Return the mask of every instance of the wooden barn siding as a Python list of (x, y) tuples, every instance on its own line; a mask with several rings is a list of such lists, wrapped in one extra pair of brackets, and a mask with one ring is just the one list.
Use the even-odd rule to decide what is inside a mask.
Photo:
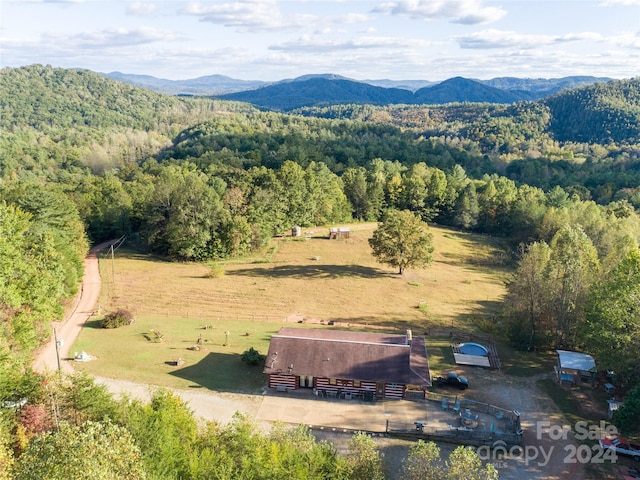
[[(330, 384), (330, 380), (327, 378), (314, 378), (314, 387), (318, 390), (322, 390), (335, 393), (339, 390), (343, 392), (352, 393), (361, 393), (369, 391), (377, 395), (377, 386), (376, 382), (372, 382), (362, 381), (359, 387), (354, 386), (354, 382), (350, 380), (343, 380), (337, 379), (335, 385)], [(404, 396), (405, 384), (385, 384), (384, 395), (385, 398), (403, 398)]]
[(319, 378), (314, 378), (314, 387), (319, 390), (323, 390), (331, 392), (337, 392), (339, 389), (343, 392), (360, 393), (368, 391), (376, 393), (376, 382), (368, 382), (362, 381), (359, 387), (355, 387), (353, 380), (345, 380), (337, 379), (335, 385), (330, 384), (330, 379), (321, 377)]
[(270, 374), (268, 377), (268, 387), (275, 388), (280, 387), (284, 387), (288, 389), (296, 389), (298, 385), (297, 377), (292, 375)]
[[(354, 381), (337, 379), (335, 385), (330, 384), (330, 378), (314, 378), (314, 388), (318, 390), (323, 390), (329, 392), (336, 393), (340, 390), (341, 392), (358, 394), (357, 393), (369, 392), (377, 393), (377, 386), (376, 382), (372, 382), (362, 381), (358, 387), (354, 385)], [(268, 375), (268, 387), (273, 388), (281, 387), (293, 390), (298, 388), (299, 382), (299, 377), (293, 375), (273, 374)], [(404, 398), (405, 388), (405, 384), (396, 384), (386, 383), (384, 390), (384, 398)]]
[(393, 384), (385, 383), (384, 396), (386, 398), (397, 398), (401, 399), (404, 398), (405, 384)]

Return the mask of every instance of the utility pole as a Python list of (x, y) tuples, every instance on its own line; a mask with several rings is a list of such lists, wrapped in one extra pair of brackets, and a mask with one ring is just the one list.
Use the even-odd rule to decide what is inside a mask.
[(115, 276), (114, 257), (114, 248), (112, 243), (110, 248), (111, 250), (112, 269), (112, 283), (115, 283)]
[(59, 351), (59, 346), (62, 344), (57, 335), (57, 330), (54, 326), (54, 337), (56, 354), (57, 364), (57, 369), (59, 373), (61, 371), (61, 367)]

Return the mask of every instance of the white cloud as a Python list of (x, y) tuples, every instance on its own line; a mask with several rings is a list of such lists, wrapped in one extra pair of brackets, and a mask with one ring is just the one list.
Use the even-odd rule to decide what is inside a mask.
[(460, 48), (467, 49), (490, 49), (507, 48), (530, 49), (557, 43), (565, 43), (585, 41), (602, 41), (603, 38), (601, 34), (591, 32), (573, 33), (555, 36), (553, 35), (525, 34), (512, 31), (505, 31), (491, 29), (457, 37)]
[(410, 39), (394, 37), (363, 37), (353, 40), (328, 40), (320, 36), (304, 36), (298, 39), (269, 46), (269, 50), (287, 51), (325, 52), (330, 51), (359, 50), (419, 47), (424, 47), (430, 45), (426, 41), (418, 39)]
[(602, 2), (598, 5), (605, 7), (612, 6), (640, 6), (640, 0), (606, 0)]
[(330, 17), (331, 23), (348, 24), (360, 23), (364, 23), (371, 20), (373, 18), (369, 15), (365, 14), (354, 13), (350, 13), (340, 17)]
[(618, 35), (610, 37), (608, 40), (612, 43), (620, 47), (635, 49), (640, 49), (640, 32), (632, 34), (632, 33)]
[(392, 15), (403, 15), (415, 19), (435, 20), (444, 19), (454, 23), (469, 25), (484, 24), (494, 22), (502, 18), (507, 12), (501, 8), (484, 6), (479, 0), (402, 0), (394, 2), (387, 2), (379, 4), (374, 10), (376, 12), (388, 13)]
[(126, 13), (130, 15), (143, 16), (151, 15), (155, 13), (157, 9), (157, 5), (150, 3), (138, 2), (134, 2), (127, 5)]
[(176, 37), (172, 32), (146, 27), (131, 29), (122, 28), (108, 29), (92, 32), (86, 32), (69, 35), (48, 33), (42, 35), (42, 42), (48, 46), (57, 48), (82, 49), (97, 49), (101, 48), (108, 49), (131, 46), (136, 46), (161, 41), (169, 40)]
[(236, 27), (241, 31), (283, 30), (301, 27), (314, 24), (314, 16), (302, 14), (296, 14), (284, 17), (279, 8), (278, 2), (274, 0), (245, 0), (235, 2), (215, 3), (207, 5), (197, 2), (191, 2), (178, 13), (200, 17), (200, 21), (223, 25), (229, 27)]

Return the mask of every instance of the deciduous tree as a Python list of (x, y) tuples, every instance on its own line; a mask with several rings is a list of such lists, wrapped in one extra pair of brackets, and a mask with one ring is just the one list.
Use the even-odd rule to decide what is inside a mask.
[(451, 453), (447, 462), (448, 470), (446, 480), (497, 480), (499, 476), (498, 472), (492, 464), (487, 464), (483, 466), (482, 462), (477, 453), (469, 447), (459, 446)]
[(402, 274), (407, 267), (424, 267), (431, 263), (433, 248), (432, 235), (429, 231), (428, 225), (418, 218), (411, 212), (407, 210), (400, 211), (390, 210), (386, 214), (369, 241), (373, 254), (379, 262), (399, 268), (399, 274)]
[(142, 480), (147, 477), (142, 465), (140, 451), (126, 429), (111, 423), (87, 422), (81, 426), (75, 426), (62, 422), (58, 430), (45, 433), (34, 437), (16, 463), (14, 474), (15, 480), (40, 480), (44, 478), (72, 480)]
[(409, 480), (443, 480), (445, 473), (441, 459), (439, 447), (433, 442), (425, 442), (420, 440), (410, 447), (408, 454), (403, 463), (402, 478)]
[(621, 377), (628, 380), (640, 381), (640, 370), (637, 366), (638, 352), (640, 348), (640, 251), (636, 248), (628, 254), (608, 276), (597, 283), (591, 288), (586, 309), (586, 319), (580, 330), (580, 340), (596, 357), (602, 368), (613, 369)]
[(377, 449), (375, 442), (365, 432), (358, 432), (352, 436), (349, 445), (349, 452), (347, 456), (347, 460), (350, 470), (348, 478), (352, 480), (384, 480), (383, 463), (382, 458), (380, 453)]

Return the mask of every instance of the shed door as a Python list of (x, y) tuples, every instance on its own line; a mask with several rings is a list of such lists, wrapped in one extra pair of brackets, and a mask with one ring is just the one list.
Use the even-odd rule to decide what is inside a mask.
[(299, 383), (300, 387), (305, 387), (309, 388), (313, 387), (313, 376), (309, 375), (301, 375), (299, 378)]

